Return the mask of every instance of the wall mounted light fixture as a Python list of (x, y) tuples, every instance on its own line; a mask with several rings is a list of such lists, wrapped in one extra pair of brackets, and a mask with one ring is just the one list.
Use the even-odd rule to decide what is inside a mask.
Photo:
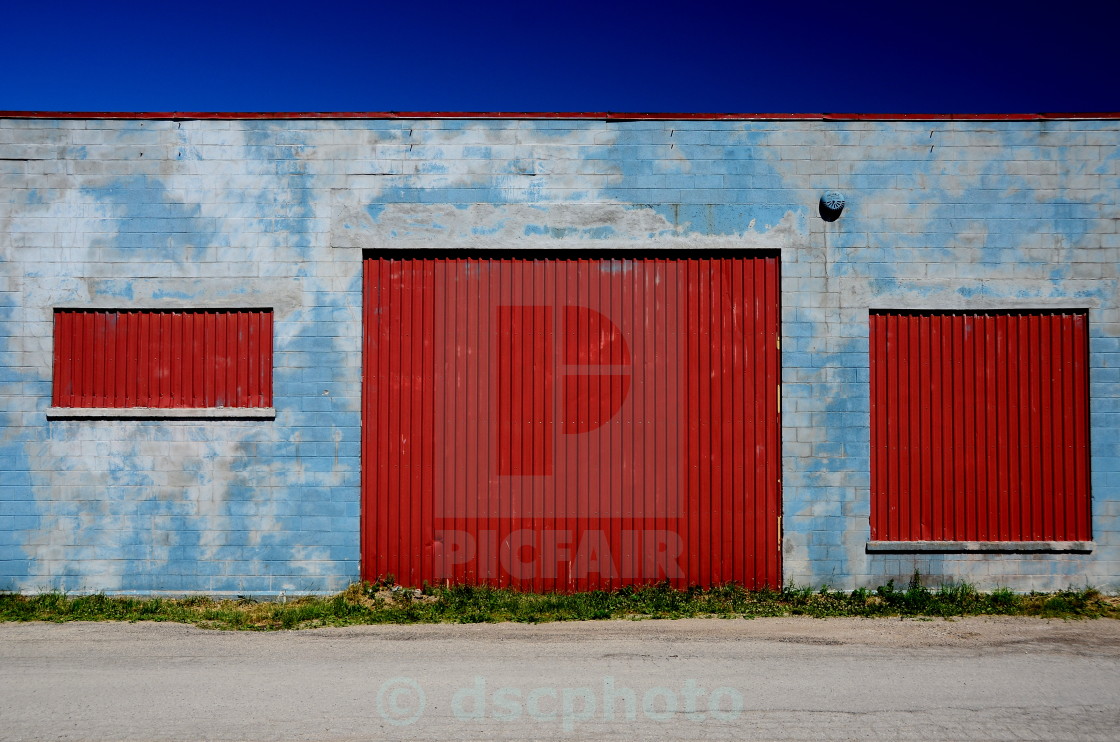
[(828, 191), (821, 197), (819, 205), (819, 212), (822, 219), (827, 222), (832, 222), (837, 220), (840, 216), (846, 202), (843, 194), (837, 191)]

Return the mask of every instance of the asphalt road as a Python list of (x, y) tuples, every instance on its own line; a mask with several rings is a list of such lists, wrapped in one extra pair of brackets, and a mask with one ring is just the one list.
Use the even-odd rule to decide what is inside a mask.
[(0, 624), (0, 739), (37, 740), (658, 739), (837, 740), (1120, 740), (1120, 621), (1054, 621), (980, 618), (951, 621), (839, 619), (692, 620), (525, 625), (391, 626), (275, 633), (226, 633), (165, 624)]

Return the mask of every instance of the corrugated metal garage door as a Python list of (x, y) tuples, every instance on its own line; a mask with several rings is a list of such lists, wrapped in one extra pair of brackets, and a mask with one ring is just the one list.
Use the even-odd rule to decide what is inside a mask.
[(666, 580), (678, 586), (736, 581), (751, 587), (780, 584), (779, 326), (778, 255), (768, 253), (712, 259), (679, 256), (610, 259), (509, 254), (477, 257), (367, 257), (365, 265), (362, 570), (366, 580), (392, 575), (403, 584), (448, 581), (576, 591)]

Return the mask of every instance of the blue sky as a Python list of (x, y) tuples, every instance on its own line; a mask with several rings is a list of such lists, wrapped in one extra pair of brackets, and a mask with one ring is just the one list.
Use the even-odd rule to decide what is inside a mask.
[(0, 109), (74, 111), (501, 111), (1006, 113), (1120, 110), (1117, 49), (1120, 2), (1045, 4), (973, 2), (742, 2), (615, 3), (605, 0), (494, 2), (345, 2), (77, 2), (35, 3), (13, 0), (4, 9), (5, 42), (0, 47)]

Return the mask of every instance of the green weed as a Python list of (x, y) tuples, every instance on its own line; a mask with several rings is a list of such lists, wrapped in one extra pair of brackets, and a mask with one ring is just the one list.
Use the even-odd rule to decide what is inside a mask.
[(337, 595), (325, 597), (302, 597), (279, 602), (258, 601), (247, 598), (218, 600), (203, 595), (180, 598), (111, 597), (104, 595), (69, 596), (57, 592), (32, 595), (0, 593), (0, 621), (170, 621), (210, 628), (240, 630), (272, 630), (387, 623), (451, 623), (576, 621), (610, 619), (670, 619), (690, 617), (746, 618), (801, 615), (813, 616), (946, 618), (971, 615), (1019, 615), (1049, 618), (1120, 618), (1120, 598), (1108, 597), (1089, 587), (1049, 593), (1016, 594), (1005, 588), (982, 593), (966, 583), (943, 584), (933, 590), (923, 584), (917, 572), (901, 590), (893, 580), (873, 590), (862, 588), (850, 591), (790, 585), (779, 591), (770, 589), (748, 590), (737, 584), (679, 590), (664, 583), (580, 593), (531, 593), (485, 586), (424, 586), (421, 590), (399, 587), (392, 578), (373, 583), (356, 583)]

